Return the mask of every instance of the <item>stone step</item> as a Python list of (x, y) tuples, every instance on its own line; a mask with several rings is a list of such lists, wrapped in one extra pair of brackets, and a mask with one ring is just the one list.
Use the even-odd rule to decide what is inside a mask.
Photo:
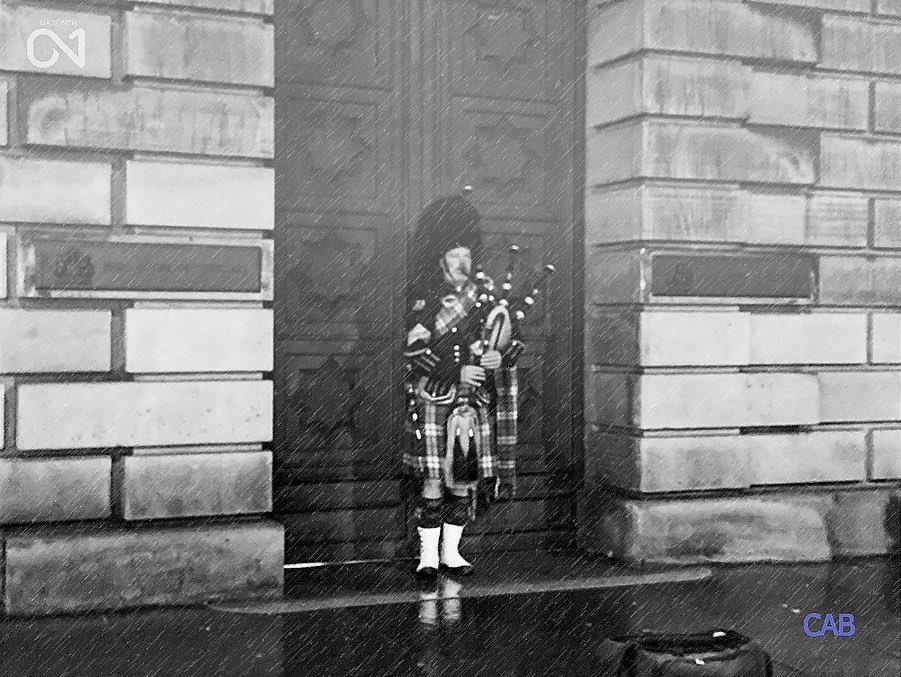
[(886, 554), (899, 548), (898, 513), (901, 508), (901, 490), (895, 488), (768, 494), (723, 498), (685, 499), (629, 499), (598, 491), (586, 491), (580, 499), (583, 518), (579, 533), (580, 546), (625, 561), (671, 564), (825, 561), (835, 557)]
[(4, 605), (6, 613), (12, 615), (34, 615), (103, 610), (165, 604), (184, 604), (242, 598), (267, 599), (280, 597), (283, 584), (283, 526), (275, 522), (258, 520), (222, 524), (203, 522), (130, 528), (111, 525), (36, 527), (7, 532), (5, 539)]

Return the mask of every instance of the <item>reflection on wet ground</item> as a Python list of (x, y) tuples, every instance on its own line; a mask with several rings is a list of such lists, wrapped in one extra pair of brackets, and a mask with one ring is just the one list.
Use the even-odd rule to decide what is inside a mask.
[[(285, 605), (224, 605), (212, 608), (163, 610), (50, 619), (8, 619), (0, 622), (0, 675), (316, 675), (460, 676), (597, 675), (592, 650), (603, 637), (642, 629), (679, 630), (731, 627), (758, 639), (776, 660), (776, 675), (822, 675), (854, 677), (897, 677), (901, 672), (901, 616), (899, 559), (882, 558), (813, 565), (768, 565), (717, 567), (705, 579), (703, 570), (672, 570), (673, 581), (661, 572), (595, 565), (563, 556), (531, 554), (497, 559), (465, 581), (442, 578), (436, 587), (419, 591), (409, 583), (409, 563), (288, 571)], [(802, 626), (806, 613), (853, 613), (856, 633), (850, 637), (807, 637)], [(596, 587), (612, 580), (616, 586), (488, 596), (491, 587), (511, 578), (540, 590), (551, 582), (574, 588), (592, 578)], [(315, 599), (352, 600), (363, 595), (387, 595), (393, 603), (331, 608), (313, 605)]]

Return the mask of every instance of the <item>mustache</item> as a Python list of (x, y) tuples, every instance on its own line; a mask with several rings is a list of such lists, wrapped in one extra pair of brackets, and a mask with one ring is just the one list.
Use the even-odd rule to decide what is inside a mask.
[(459, 272), (469, 277), (471, 272), (472, 266), (471, 262), (469, 262), (462, 260), (456, 260), (454, 263), (452, 268), (444, 257), (440, 261), (441, 269), (446, 272)]

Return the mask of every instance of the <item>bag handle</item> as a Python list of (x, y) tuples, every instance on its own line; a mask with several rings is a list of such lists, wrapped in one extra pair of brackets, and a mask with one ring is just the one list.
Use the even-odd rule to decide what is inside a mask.
[(595, 654), (598, 660), (596, 674), (605, 677), (630, 677), (638, 653), (638, 644), (634, 642), (621, 642), (610, 639), (605, 639), (596, 647)]

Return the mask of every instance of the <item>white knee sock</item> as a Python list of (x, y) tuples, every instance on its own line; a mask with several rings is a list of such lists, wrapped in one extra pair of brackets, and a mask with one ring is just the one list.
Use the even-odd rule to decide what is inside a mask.
[(427, 528), (417, 527), (420, 540), (420, 556), (417, 571), (427, 568), (432, 568), (437, 569), (439, 562), (439, 543), (441, 527)]
[(472, 566), (471, 563), (464, 559), (460, 554), (458, 549), (464, 526), (444, 523), (443, 528), (443, 536), (441, 546), (441, 559), (442, 563), (449, 567), (455, 568), (465, 566)]

